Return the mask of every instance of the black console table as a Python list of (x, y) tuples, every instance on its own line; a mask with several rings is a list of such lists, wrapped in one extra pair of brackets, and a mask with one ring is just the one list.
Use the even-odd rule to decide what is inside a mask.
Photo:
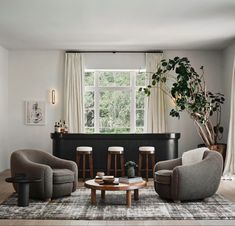
[(160, 161), (165, 160), (176, 158), (178, 157), (178, 140), (180, 137), (180, 133), (172, 133), (150, 134), (72, 134), (52, 133), (51, 137), (53, 141), (53, 155), (61, 158), (75, 161), (76, 153), (76, 148), (79, 146), (90, 146), (93, 148), (94, 168), (95, 171), (102, 170), (106, 170), (107, 156), (107, 151), (109, 146), (124, 146), (125, 161), (132, 160), (137, 162), (138, 158), (138, 150), (139, 146), (154, 146), (156, 151), (155, 150), (155, 155), (156, 161)]

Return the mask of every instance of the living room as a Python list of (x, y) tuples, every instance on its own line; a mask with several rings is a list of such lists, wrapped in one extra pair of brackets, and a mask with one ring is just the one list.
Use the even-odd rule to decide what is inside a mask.
[[(0, 124), (2, 128), (0, 135), (0, 225), (235, 225), (235, 198), (234, 194), (235, 182), (234, 142), (235, 50), (235, 2), (231, 0), (210, 0), (202, 1), (138, 0), (119, 1), (63, 0), (0, 0), (0, 104)], [(58, 161), (58, 165), (71, 165), (74, 181), (52, 185), (57, 180), (62, 180), (61, 171), (54, 172), (49, 176), (51, 193), (57, 194), (39, 195), (38, 189), (46, 183), (45, 175), (34, 173), (35, 164), (44, 167), (50, 174)], [(95, 176), (102, 178), (102, 182), (114, 180), (113, 184), (104, 185), (94, 182)], [(129, 176), (128, 183), (122, 183), (112, 177), (125, 179)], [(169, 161), (175, 166), (167, 169), (165, 161)], [(129, 182), (134, 180), (142, 179), (137, 184)], [(67, 173), (63, 180), (72, 179)], [(196, 161), (189, 164), (184, 165), (184, 161)], [(129, 174), (134, 167), (134, 176)], [(189, 169), (197, 165), (196, 169)], [(195, 156), (188, 157), (189, 153)]]

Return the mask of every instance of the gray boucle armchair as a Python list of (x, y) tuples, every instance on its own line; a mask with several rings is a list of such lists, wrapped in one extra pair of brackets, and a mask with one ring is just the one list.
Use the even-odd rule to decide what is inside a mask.
[(159, 196), (166, 199), (170, 199), (176, 201), (182, 201), (202, 199), (212, 196), (217, 190), (220, 183), (222, 173), (223, 165), (223, 160), (221, 155), (217, 152), (208, 150), (204, 152), (203, 159), (199, 162), (194, 164), (188, 165), (182, 165), (182, 158), (158, 162), (155, 166), (154, 172), (154, 185), (155, 189)]
[[(27, 149), (25, 150), (18, 150), (12, 153), (11, 158), (11, 172), (12, 176), (19, 174), (24, 174), (28, 177), (36, 177), (41, 178), (41, 182), (35, 183), (30, 184), (30, 194), (29, 194), (31, 198), (47, 199), (69, 195), (76, 190), (77, 184), (77, 166), (75, 162), (61, 159), (53, 156), (48, 153), (42, 151), (36, 150), (31, 150)], [(14, 187), (17, 192), (17, 187), (14, 183)]]

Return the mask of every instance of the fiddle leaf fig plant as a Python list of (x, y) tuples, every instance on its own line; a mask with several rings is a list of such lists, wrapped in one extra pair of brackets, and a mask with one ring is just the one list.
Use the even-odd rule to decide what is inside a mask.
[[(151, 84), (144, 88), (140, 88), (147, 96), (151, 95), (151, 91), (153, 88), (157, 88), (157, 84), (161, 84), (161, 88), (173, 101), (175, 107), (170, 112), (171, 117), (180, 117), (181, 112), (186, 111), (194, 121), (197, 130), (204, 143), (208, 146), (216, 144), (218, 139), (221, 138), (223, 131), (223, 127), (220, 125), (221, 121), (221, 106), (225, 100), (224, 95), (220, 93), (213, 93), (207, 90), (206, 87), (204, 76), (203, 66), (200, 67), (200, 73), (197, 73), (190, 63), (187, 57), (179, 58), (181, 57), (177, 57), (168, 60), (166, 59), (161, 60), (156, 72), (152, 74)], [(214, 114), (216, 118), (214, 127), (211, 119)], [(169, 74), (169, 72), (174, 72), (174, 75)]]

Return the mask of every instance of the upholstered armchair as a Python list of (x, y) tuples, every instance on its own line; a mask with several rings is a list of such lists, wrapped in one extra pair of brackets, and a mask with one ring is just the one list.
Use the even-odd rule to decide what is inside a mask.
[(187, 165), (182, 165), (182, 158), (158, 162), (155, 166), (154, 172), (154, 186), (156, 191), (161, 198), (177, 201), (181, 201), (203, 199), (207, 197), (212, 196), (217, 190), (220, 183), (222, 173), (223, 165), (223, 160), (221, 154), (215, 151), (210, 151), (208, 150), (204, 152), (202, 160), (196, 163)]
[[(45, 152), (37, 150), (30, 150), (18, 150), (12, 153), (11, 158), (11, 172), (12, 176), (19, 174), (24, 174), (28, 177), (36, 177), (41, 179), (41, 182), (35, 183), (30, 184), (30, 194), (29, 194), (31, 198), (48, 199), (63, 196), (69, 195), (76, 190), (77, 184), (77, 166), (75, 162), (61, 159), (53, 156)], [(17, 193), (17, 186), (14, 184), (13, 185)]]

